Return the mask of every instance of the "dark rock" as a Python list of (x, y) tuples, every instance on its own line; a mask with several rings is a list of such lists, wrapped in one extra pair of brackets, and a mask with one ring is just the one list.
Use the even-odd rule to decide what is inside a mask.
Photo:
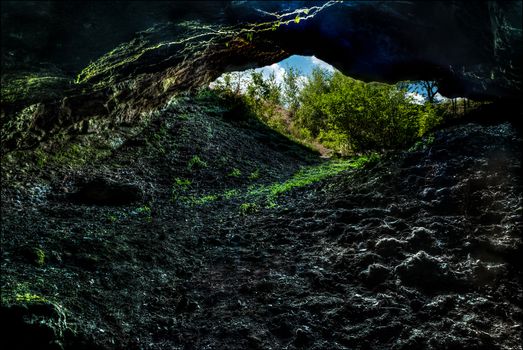
[(63, 349), (62, 343), (67, 326), (64, 310), (58, 305), (48, 302), (31, 302), (11, 305), (2, 305), (0, 308), (0, 326), (2, 330), (2, 337), (0, 337), (0, 344), (3, 349), (33, 349), (56, 350)]
[(273, 322), (273, 323), (269, 328), (270, 332), (276, 336), (276, 337), (285, 339), (290, 338), (293, 336), (292, 327), (291, 321), (286, 318), (287, 317), (281, 316), (277, 316)]
[(400, 254), (407, 242), (393, 238), (382, 238), (376, 242), (375, 247), (374, 247), (377, 253), (383, 256), (392, 256)]
[(429, 201), (433, 199), (435, 195), (436, 192), (434, 188), (428, 187), (424, 188), (423, 189), (420, 193), (420, 197), (425, 200)]
[(422, 250), (430, 251), (434, 249), (436, 244), (434, 234), (435, 236), (435, 232), (424, 227), (414, 227), (410, 235), (406, 239), (410, 247), (415, 251)]
[(311, 343), (313, 339), (313, 337), (310, 331), (305, 327), (301, 327), (303, 328), (298, 328), (295, 333), (294, 344), (298, 347), (304, 347)]
[(102, 178), (98, 178), (83, 184), (76, 193), (72, 193), (69, 197), (70, 200), (76, 203), (83, 204), (107, 206), (129, 205), (142, 199), (144, 195), (138, 186), (131, 184), (125, 184), (119, 183)]
[(404, 284), (419, 287), (423, 289), (438, 288), (446, 286), (454, 280), (448, 268), (447, 264), (423, 251), (419, 251), (418, 253), (410, 256), (401, 263), (395, 267), (394, 271)]
[(381, 264), (370, 264), (367, 269), (363, 271), (360, 275), (364, 280), (366, 284), (370, 286), (374, 286), (379, 284), (383, 282), (389, 277), (391, 269), (388, 267)]

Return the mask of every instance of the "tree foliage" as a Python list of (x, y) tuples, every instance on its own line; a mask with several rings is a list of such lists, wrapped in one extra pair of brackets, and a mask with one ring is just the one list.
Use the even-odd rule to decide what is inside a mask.
[[(300, 73), (292, 69), (287, 71), (282, 84), (278, 84), (273, 73), (267, 79), (259, 72), (251, 71), (245, 91), (241, 98), (250, 111), (270, 126), (296, 139), (318, 142), (328, 148), (344, 154), (406, 147), (439, 123), (441, 119), (430, 102), (423, 105), (414, 104), (403, 90), (393, 85), (378, 83), (367, 83), (347, 77), (338, 71), (332, 73), (316, 67), (303, 85), (300, 87)], [(232, 91), (236, 97), (240, 90), (235, 83), (239, 80), (224, 79), (222, 89)]]
[(313, 137), (319, 137), (327, 135), (334, 136), (345, 149), (356, 151), (378, 150), (405, 147), (436, 124), (438, 119), (430, 105), (420, 106), (412, 103), (404, 92), (391, 85), (376, 83), (366, 83), (344, 76), (340, 71), (330, 75), (317, 69), (313, 71), (311, 78), (302, 91), (300, 98), (301, 104), (297, 114), (300, 124), (310, 131)]

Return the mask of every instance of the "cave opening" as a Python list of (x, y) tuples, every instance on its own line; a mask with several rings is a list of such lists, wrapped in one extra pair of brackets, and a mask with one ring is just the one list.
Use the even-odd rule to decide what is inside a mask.
[(7, 349), (474, 349), (521, 349), (522, 241), (523, 208), (521, 106), (522, 1), (236, 1), (205, 1), (1, 2), (0, 221), (0, 348)]
[[(401, 81), (391, 84), (372, 82), (364, 82), (348, 77), (331, 65), (313, 56), (292, 55), (279, 62), (262, 67), (224, 73), (208, 85), (209, 89), (218, 93), (235, 96), (245, 104), (246, 110), (268, 126), (295, 141), (317, 150), (324, 157), (335, 155), (344, 156), (400, 147), (407, 147), (440, 125), (460, 118), (488, 102), (478, 102), (462, 97), (448, 98), (440, 94), (437, 80), (417, 80)], [(386, 134), (379, 132), (387, 128)], [(369, 135), (377, 136), (372, 139)]]

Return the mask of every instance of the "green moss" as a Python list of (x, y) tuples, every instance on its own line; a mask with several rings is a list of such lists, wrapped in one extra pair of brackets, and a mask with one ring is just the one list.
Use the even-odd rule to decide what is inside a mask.
[(192, 183), (192, 181), (188, 179), (184, 178), (180, 178), (176, 177), (172, 186), (171, 193), (171, 200), (174, 202), (184, 195), (184, 194), (190, 187)]
[(35, 263), (39, 266), (43, 266), (45, 263), (46, 257), (45, 253), (42, 249), (38, 248), (35, 248), (34, 252), (35, 254)]
[(206, 195), (204, 196), (199, 198), (195, 198), (192, 200), (192, 204), (198, 205), (202, 205), (210, 203), (215, 201), (219, 198), (218, 195)]
[(373, 154), (369, 156), (364, 156), (343, 160), (337, 160), (328, 162), (315, 166), (305, 167), (296, 173), (289, 179), (281, 183), (276, 183), (269, 185), (261, 186), (253, 188), (248, 193), (255, 196), (265, 196), (270, 203), (275, 200), (281, 194), (297, 188), (307, 186), (338, 174), (348, 169), (361, 167), (368, 163), (377, 159), (377, 155)]
[(250, 202), (252, 203), (242, 203), (239, 208), (239, 210), (240, 214), (245, 215), (253, 214), (259, 210), (258, 204)]
[(232, 189), (224, 192), (223, 197), (225, 199), (230, 199), (235, 197), (239, 195), (240, 193), (240, 191), (236, 189)]
[(242, 173), (241, 172), (238, 168), (234, 168), (231, 172), (227, 174), (227, 176), (232, 177), (240, 177)]
[(1, 104), (14, 103), (19, 101), (48, 99), (61, 96), (64, 89), (68, 87), (70, 83), (69, 79), (64, 77), (45, 75), (41, 75), (38, 73), (27, 73), (24, 75), (2, 77), (1, 92)]
[(23, 282), (21, 283), (17, 283), (11, 288), (3, 286), (2, 289), (2, 296), (1, 301), (3, 305), (27, 303), (47, 303), (50, 301), (48, 299), (36, 293), (32, 292), (27, 282)]
[(144, 205), (134, 210), (134, 214), (135, 213), (142, 216), (146, 222), (152, 222), (152, 210), (150, 206), (146, 204), (144, 204)]
[(249, 178), (250, 180), (254, 180), (259, 179), (260, 175), (260, 173), (259, 169), (257, 169), (249, 174)]
[[(360, 168), (379, 159), (378, 155), (374, 153), (373, 154), (341, 160), (334, 160), (323, 163), (319, 165), (305, 167), (298, 171), (289, 179), (285, 181), (262, 185), (252, 185), (245, 191), (238, 189), (229, 189), (221, 193), (215, 194), (207, 194), (201, 197), (193, 196), (178, 196), (172, 200), (188, 205), (205, 205), (219, 200), (244, 199), (250, 200), (240, 206), (239, 211), (243, 214), (256, 212), (251, 204), (259, 202), (269, 208), (277, 206), (277, 201), (278, 197), (285, 193), (297, 188), (304, 187), (331, 177), (349, 169)], [(259, 204), (256, 204), (256, 208), (259, 208)]]
[(49, 302), (47, 299), (39, 295), (27, 292), (23, 294), (16, 294), (15, 297), (15, 301), (18, 303), (45, 303)]
[(207, 168), (207, 163), (201, 159), (198, 155), (195, 155), (189, 160), (187, 166), (187, 170), (191, 171), (194, 169), (198, 169)]
[(184, 178), (178, 178), (178, 177), (174, 179), (174, 185), (178, 188), (184, 190), (186, 190), (192, 183), (192, 181), (188, 179)]
[[(210, 26), (194, 21), (188, 21), (169, 27), (170, 31), (178, 33), (176, 41), (157, 41), (159, 30), (165, 30), (165, 27), (150, 28), (139, 37), (120, 45), (87, 66), (76, 76), (75, 83), (79, 84), (98, 80), (95, 85), (100, 88), (107, 86), (114, 81), (119, 69), (128, 66), (135, 65), (144, 57), (155, 51), (167, 49), (171, 52), (176, 52), (168, 58), (175, 63), (177, 58), (181, 61), (190, 58), (195, 57), (213, 44), (229, 48), (235, 45), (251, 44), (256, 38), (256, 34), (278, 29), (283, 25), (297, 24), (302, 21), (313, 17), (325, 8), (334, 5), (336, 1), (330, 1), (321, 6), (314, 6), (285, 13), (275, 13), (270, 15), (275, 16), (274, 20), (261, 23), (253, 23), (229, 26)], [(163, 84), (164, 91), (168, 89), (177, 82), (167, 79)]]

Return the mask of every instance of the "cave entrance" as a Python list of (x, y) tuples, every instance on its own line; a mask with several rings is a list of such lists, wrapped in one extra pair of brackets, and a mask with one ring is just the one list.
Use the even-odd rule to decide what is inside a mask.
[(402, 81), (392, 84), (373, 82), (365, 82), (346, 76), (329, 64), (313, 56), (305, 56), (293, 55), (279, 62), (259, 68), (224, 73), (209, 85), (210, 89), (224, 93), (241, 101), (249, 112), (268, 126), (295, 141), (315, 149), (328, 158), (333, 155), (347, 156), (361, 153), (378, 152), (389, 149), (409, 147), (443, 122), (464, 114), (474, 107), (468, 99), (449, 99), (439, 93), (437, 80)]

